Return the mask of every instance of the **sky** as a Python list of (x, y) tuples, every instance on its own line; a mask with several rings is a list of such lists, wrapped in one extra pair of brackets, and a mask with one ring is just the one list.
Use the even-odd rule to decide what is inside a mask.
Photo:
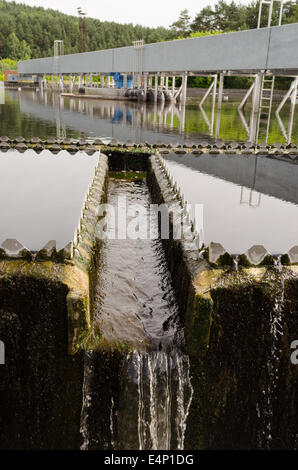
[[(182, 9), (188, 9), (193, 18), (204, 6), (217, 4), (216, 0), (184, 0), (182, 3), (181, 0), (150, 0), (150, 2), (139, 0), (130, 0), (126, 1), (122, 0), (103, 1), (97, 0), (77, 0), (77, 2), (70, 0), (14, 0), (18, 3), (24, 3), (31, 6), (40, 6), (55, 9), (67, 14), (76, 15), (78, 6), (82, 7), (82, 9), (86, 11), (88, 16), (99, 19), (103, 21), (114, 21), (118, 23), (130, 23), (139, 24), (152, 27), (161, 26), (167, 27), (175, 21), (176, 21)], [(245, 4), (249, 1), (243, 0), (238, 0), (237, 3)]]

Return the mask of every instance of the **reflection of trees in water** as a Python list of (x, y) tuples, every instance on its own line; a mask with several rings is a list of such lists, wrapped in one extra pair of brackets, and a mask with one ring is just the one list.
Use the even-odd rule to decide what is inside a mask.
[[(27, 138), (37, 136), (43, 139), (50, 137), (68, 137), (72, 138), (106, 136), (121, 140), (132, 139), (136, 141), (152, 139), (152, 142), (159, 140), (171, 141), (188, 139), (195, 142), (203, 138), (210, 139), (210, 127), (198, 104), (200, 99), (189, 100), (186, 106), (165, 103), (165, 105), (104, 100), (78, 99), (71, 99), (50, 91), (37, 92), (29, 90), (19, 92), (15, 90), (5, 90), (6, 104), (0, 107), (0, 135), (7, 135), (12, 138), (21, 135)], [(247, 141), (247, 131), (240, 118), (237, 108), (239, 102), (232, 101), (222, 103), (220, 129), (219, 138), (227, 141), (236, 140)], [(274, 102), (268, 143), (285, 141), (275, 116), (276, 105)], [(204, 112), (210, 117), (212, 110), (212, 100), (210, 96), (204, 103)], [(298, 119), (297, 112), (294, 117), (292, 142), (297, 140)], [(286, 104), (280, 113), (284, 123), (288, 123), (289, 105)], [(251, 112), (251, 106), (248, 102), (243, 113), (248, 120)], [(80, 123), (80, 115), (88, 117), (93, 127), (84, 120)], [(98, 120), (109, 122), (114, 126), (110, 129)], [(107, 135), (108, 131), (113, 131), (115, 135)], [(260, 133), (260, 142), (265, 137)]]

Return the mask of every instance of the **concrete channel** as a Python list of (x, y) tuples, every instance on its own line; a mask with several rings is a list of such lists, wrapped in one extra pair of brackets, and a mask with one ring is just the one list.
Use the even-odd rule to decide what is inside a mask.
[[(18, 151), (26, 161), (29, 147), (37, 151), (36, 158), (43, 162), (43, 152), (54, 151), (53, 159), (65, 158), (66, 151), (76, 153), (77, 159), (87, 159), (91, 169), (85, 179), (84, 196), (72, 215), (73, 229), (67, 232), (68, 238), (58, 248), (53, 241), (42, 246), (39, 240), (28, 248), (12, 236), (3, 241), (0, 253), (0, 339), (5, 344), (6, 362), (1, 368), (1, 447), (6, 448), (118, 449), (149, 448), (189, 449), (226, 448), (297, 448), (297, 368), (292, 367), (289, 360), (293, 332), (297, 331), (298, 283), (296, 255), (285, 253), (278, 260), (266, 251), (259, 256), (246, 253), (236, 260), (219, 246), (204, 247), (185, 208), (185, 202), (167, 169), (162, 155), (174, 150), (162, 145), (158, 147), (104, 145), (98, 142), (11, 141), (1, 138), (0, 147), (8, 159)], [(169, 342), (149, 333), (150, 315), (159, 315), (162, 307), (154, 305), (152, 314), (141, 308), (141, 318), (146, 338), (141, 343), (123, 335), (118, 342), (103, 334), (105, 326), (96, 322), (102, 289), (117, 294), (118, 284), (99, 283), (108, 258), (101, 258), (107, 248), (98, 230), (100, 205), (109, 201), (114, 190), (117, 196), (119, 180), (125, 189), (138, 182), (148, 193), (147, 200), (156, 205), (163, 205), (169, 220), (168, 237), (157, 236), (158, 252), (162, 260), (162, 280), (172, 293), (171, 310), (160, 329), (167, 333), (174, 331)], [(166, 423), (161, 436), (153, 425), (154, 410), (149, 410), (146, 416), (135, 415), (137, 390), (134, 380), (127, 381), (127, 377), (140, 370), (166, 371), (174, 378), (171, 383), (172, 414)], [(222, 152), (257, 153), (265, 160), (280, 157), (295, 162), (297, 150), (265, 147), (223, 148), (203, 144), (195, 148), (176, 148), (175, 155), (214, 153), (220, 160)], [(175, 398), (178, 392), (184, 394), (183, 410), (178, 410)], [(64, 171), (64, 181), (73, 181), (72, 175), (57, 166), (57, 171)], [(121, 259), (115, 267), (115, 278), (121, 274)], [(145, 421), (149, 423), (138, 435), (138, 424)], [(156, 390), (165, 391), (165, 384), (156, 383)], [(174, 423), (179, 411), (180, 428), (176, 429)], [(122, 252), (124, 244), (108, 248)], [(111, 296), (106, 305), (113, 306)], [(23, 188), (30, 189), (30, 181)], [(122, 405), (127, 398), (127, 409)], [(158, 410), (163, 402), (156, 403)]]

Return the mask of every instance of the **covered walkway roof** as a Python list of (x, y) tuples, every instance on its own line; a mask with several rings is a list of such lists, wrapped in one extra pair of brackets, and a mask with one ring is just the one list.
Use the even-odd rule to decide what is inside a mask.
[(20, 74), (76, 74), (87, 73), (105, 74), (115, 72), (130, 73), (135, 71), (136, 55), (141, 53), (142, 72), (175, 74), (187, 72), (192, 73), (210, 73), (224, 71), (247, 72), (253, 72), (261, 70), (270, 70), (276, 73), (298, 74), (298, 23), (285, 25), (202, 37), (143, 45), (141, 52), (132, 46), (77, 54), (64, 55), (57, 58), (53, 57), (23, 61), (18, 62), (18, 70)]

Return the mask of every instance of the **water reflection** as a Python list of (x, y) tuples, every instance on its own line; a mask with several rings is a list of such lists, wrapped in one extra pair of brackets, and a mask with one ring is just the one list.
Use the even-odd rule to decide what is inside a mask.
[(0, 105), (4, 105), (5, 103), (5, 95), (4, 82), (0, 82)]
[(38, 155), (32, 149), (22, 153), (12, 150), (0, 155), (0, 212), (1, 216), (0, 235), (0, 244), (7, 239), (16, 239), (24, 246), (30, 250), (37, 251), (44, 247), (50, 240), (56, 240), (58, 251), (66, 246), (68, 242), (72, 241), (80, 218), (82, 209), (89, 186), (93, 178), (98, 159), (98, 155), (88, 156), (83, 152), (78, 152), (74, 155), (70, 155), (67, 151), (61, 151), (56, 156), (46, 149)]
[(64, 97), (55, 93), (45, 91), (40, 93), (32, 92), (21, 92), (19, 99), (21, 112), (39, 119), (56, 123), (56, 138), (62, 138), (66, 136), (66, 129), (68, 137), (73, 136), (73, 130), (90, 138), (109, 138), (124, 142), (129, 139), (138, 142), (156, 142), (161, 140), (165, 142), (172, 142), (175, 136), (179, 136), (179, 141), (184, 140), (185, 109), (182, 105), (168, 104), (154, 105), (146, 103), (136, 103), (132, 102), (91, 99), (79, 99)]
[(221, 243), (224, 248), (233, 254), (241, 254), (247, 251), (252, 245), (263, 245), (271, 253), (275, 255), (288, 252), (293, 246), (297, 245), (298, 235), (298, 193), (297, 188), (298, 166), (292, 163), (254, 156), (248, 158), (240, 155), (213, 157), (209, 155), (196, 156), (192, 155), (180, 156), (171, 154), (165, 158), (167, 167), (174, 180), (182, 190), (185, 198), (192, 206), (192, 212), (195, 204), (203, 204), (204, 214), (204, 237), (206, 246), (213, 242)]
[[(7, 135), (12, 138), (22, 134), (26, 139), (35, 136), (45, 139), (49, 137), (62, 138), (66, 137), (75, 138), (111, 138), (123, 142), (127, 140), (155, 143), (161, 141), (166, 143), (173, 142), (183, 143), (188, 142), (196, 143), (201, 140), (213, 141), (215, 137), (224, 140), (233, 140), (246, 141), (250, 139), (250, 118), (252, 114), (251, 104), (247, 103), (245, 109), (239, 109), (239, 101), (230, 101), (222, 103), (219, 123), (213, 95), (208, 97), (203, 101), (199, 98), (189, 99), (186, 105), (165, 103), (156, 105), (148, 103), (139, 103), (128, 101), (116, 101), (108, 100), (64, 97), (55, 92), (48, 90), (41, 91), (29, 90), (5, 90), (6, 104), (0, 107), (0, 135)], [(277, 117), (272, 113), (269, 142), (273, 143), (277, 141), (285, 142), (286, 136)], [(285, 127), (288, 121), (289, 108), (286, 104), (279, 116)], [(298, 131), (297, 118), (296, 114), (293, 124), (293, 141), (297, 140)], [(259, 140), (265, 139), (261, 131)]]

